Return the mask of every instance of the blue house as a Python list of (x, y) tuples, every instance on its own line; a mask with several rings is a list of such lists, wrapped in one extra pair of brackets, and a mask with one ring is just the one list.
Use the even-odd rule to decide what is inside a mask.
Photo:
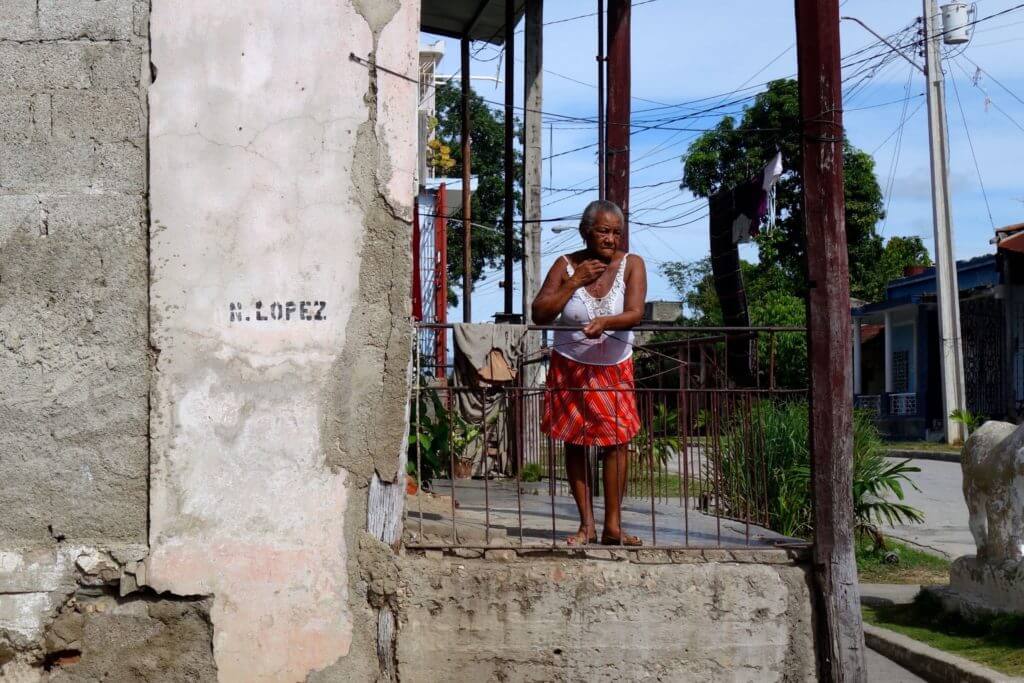
[[(891, 438), (920, 439), (942, 434), (944, 411), (941, 388), (940, 347), (937, 313), (935, 268), (922, 268), (888, 284), (883, 301), (852, 308), (854, 337), (854, 389), (856, 406), (874, 412), (882, 432)], [(1018, 259), (1024, 259), (1024, 255), (1000, 247), (998, 253), (957, 262), (966, 399), (969, 411), (986, 417), (1016, 420), (1024, 399), (1024, 283), (1015, 280), (1024, 276), (1024, 267), (1012, 268)]]

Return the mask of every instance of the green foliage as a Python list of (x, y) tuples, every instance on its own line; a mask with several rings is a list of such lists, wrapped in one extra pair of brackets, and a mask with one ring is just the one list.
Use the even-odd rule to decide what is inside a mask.
[(649, 450), (653, 453), (656, 462), (663, 466), (680, 450), (680, 441), (678, 435), (678, 412), (670, 409), (661, 403), (653, 405), (653, 417), (649, 434), (645, 424), (633, 440), (632, 447), (641, 459), (646, 458)]
[(860, 536), (855, 541), (855, 554), (859, 581), (867, 583), (902, 584), (945, 584), (949, 578), (950, 562), (944, 558), (914, 549), (898, 542), (889, 541), (884, 548), (879, 547), (875, 540), (866, 536)]
[[(769, 335), (765, 334), (758, 337), (758, 359), (762, 371), (769, 372), (774, 364), (775, 386), (782, 388), (804, 388), (808, 386), (808, 367), (807, 340), (805, 332), (780, 332)], [(749, 313), (751, 326), (780, 327), (804, 327), (806, 323), (806, 305), (803, 299), (785, 291), (778, 290), (766, 292), (750, 304)]]
[[(413, 418), (408, 439), (410, 447), (408, 458), (407, 471), (421, 482), (429, 482), (432, 478), (448, 476), (452, 458), (462, 459), (468, 447), (482, 436), (482, 426), (468, 422), (456, 410), (448, 410), (441, 401), (437, 392), (428, 387), (420, 387), (418, 405), (414, 407)], [(417, 461), (422, 465), (422, 471), (417, 471)]]
[(985, 417), (973, 413), (968, 410), (960, 409), (956, 409), (950, 413), (950, 417), (953, 421), (963, 425), (968, 435), (978, 429), (986, 421)]
[(538, 463), (528, 463), (523, 466), (520, 476), (521, 481), (526, 482), (538, 482), (543, 478), (544, 472), (542, 465)]
[[(804, 402), (763, 401), (754, 406), (752, 416), (744, 415), (734, 420), (723, 439), (721, 469), (727, 489), (724, 493), (728, 508), (736, 512), (767, 505), (769, 527), (787, 536), (809, 536), (813, 531), (810, 485), (808, 405)], [(924, 520), (920, 511), (902, 502), (904, 482), (914, 486), (908, 475), (919, 470), (907, 461), (892, 463), (887, 460), (885, 446), (869, 415), (857, 412), (854, 417), (853, 460), (854, 465), (852, 490), (856, 532), (880, 540), (879, 523), (919, 523)]]
[[(504, 205), (504, 119), (495, 114), (484, 99), (474, 91), (470, 91), (469, 102), (471, 125), (471, 153), (472, 175), (478, 178), (478, 186), (472, 197), (472, 222), (486, 227), (474, 227), (471, 233), (471, 242), (473, 281), (477, 283), (485, 269), (497, 267), (503, 263), (504, 245), (503, 209)], [(436, 134), (440, 144), (448, 147), (452, 164), (445, 174), (450, 177), (461, 177), (462, 160), (461, 149), (461, 88), (446, 83), (438, 86), (436, 91), (437, 123)], [(448, 223), (448, 260), (449, 302), (454, 305), (457, 301), (453, 286), (461, 287), (463, 266), (463, 230), (461, 221), (453, 220)], [(521, 153), (515, 151), (516, 180), (514, 194), (517, 211), (522, 211), (522, 176)], [(514, 241), (514, 257), (518, 262), (522, 257), (521, 226), (517, 221), (513, 228), (517, 237)], [(461, 218), (461, 212), (456, 212), (452, 217)], [(521, 127), (517, 119), (514, 124), (517, 130)]]
[[(685, 158), (683, 185), (698, 196), (708, 197), (722, 188), (741, 183), (758, 173), (777, 151), (781, 150), (786, 170), (777, 187), (777, 206), (776, 228), (757, 237), (761, 268), (780, 268), (789, 283), (788, 290), (799, 296), (805, 294), (807, 285), (805, 264), (806, 244), (803, 220), (799, 99), (797, 81), (785, 79), (769, 82), (766, 91), (756, 96), (752, 105), (746, 107), (739, 122), (731, 116), (724, 117), (714, 129), (700, 136), (690, 147)], [(878, 264), (883, 249), (882, 240), (875, 231), (875, 225), (884, 215), (881, 190), (875, 177), (873, 157), (844, 141), (845, 219), (853, 296), (860, 296), (860, 284), (869, 281), (868, 273)]]
[(858, 295), (869, 303), (884, 299), (885, 289), (889, 282), (903, 276), (906, 268), (916, 266), (932, 266), (932, 260), (920, 237), (905, 237), (893, 236), (887, 241), (876, 267), (870, 271), (868, 279), (858, 287)]
[(912, 604), (872, 607), (864, 607), (863, 612), (865, 621), (903, 634), (936, 648), (983, 664), (1010, 676), (1024, 676), (1024, 648), (1020, 647), (1024, 639), (1024, 615), (985, 616), (966, 619), (958, 613), (946, 611), (939, 600), (931, 593), (921, 592)]

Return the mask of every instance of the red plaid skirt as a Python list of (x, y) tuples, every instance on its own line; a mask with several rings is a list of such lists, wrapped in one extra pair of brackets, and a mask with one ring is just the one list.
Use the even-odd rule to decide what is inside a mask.
[(634, 390), (634, 374), (632, 357), (614, 365), (597, 365), (578, 363), (553, 351), (547, 375), (543, 417), (541, 424), (541, 431), (553, 438), (567, 443), (581, 445), (608, 446), (627, 443), (639, 432), (640, 424)]

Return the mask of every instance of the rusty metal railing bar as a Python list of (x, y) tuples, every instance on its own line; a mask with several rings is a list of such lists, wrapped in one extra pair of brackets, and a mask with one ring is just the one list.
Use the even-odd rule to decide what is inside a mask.
[[(798, 326), (766, 326), (744, 327), (714, 326), (695, 326), (659, 325), (648, 324), (634, 326), (627, 331), (639, 332), (718, 333), (741, 334), (756, 332), (807, 332), (807, 328)], [(552, 324), (542, 325), (532, 324), (523, 326), (528, 331), (552, 331), (556, 330), (571, 331), (578, 331), (584, 329), (583, 325), (566, 325)], [(452, 329), (458, 324), (454, 323), (430, 323), (418, 322), (415, 326), (420, 329)]]

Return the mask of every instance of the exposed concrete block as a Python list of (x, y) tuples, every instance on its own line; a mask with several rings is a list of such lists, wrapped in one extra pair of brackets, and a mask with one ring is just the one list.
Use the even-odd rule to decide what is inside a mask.
[(145, 542), (148, 462), (147, 399), (149, 369), (146, 310), (147, 259), (144, 199), (121, 195), (52, 195), (0, 196), (0, 377), (0, 453), (23, 454), (0, 490), (0, 539), (51, 543), (58, 533), (74, 540)]
[(150, 5), (149, 0), (135, 0), (133, 10), (133, 31), (136, 36), (140, 38), (149, 38)]
[(138, 88), (144, 64), (148, 68), (143, 47), (124, 43), (63, 42), (23, 43), (0, 41), (0, 89), (21, 89), (31, 92), (37, 92), (67, 88)]
[(98, 142), (86, 139), (37, 142), (0, 142), (0, 187), (18, 192), (105, 191), (142, 193), (145, 189), (145, 170), (146, 162), (143, 141)]
[(516, 551), (511, 549), (494, 549), (485, 551), (485, 557), (487, 560), (509, 562), (517, 560), (518, 558)]
[(728, 549), (703, 549), (702, 553), (706, 561), (711, 562), (730, 562), (734, 561), (734, 556)]
[(32, 95), (21, 91), (12, 91), (8, 90), (0, 92), (0, 140), (11, 141), (23, 141), (29, 139), (33, 133), (32, 104)]
[(672, 562), (668, 552), (660, 550), (644, 549), (639, 549), (636, 554), (636, 559), (639, 564), (668, 564)]
[(42, 39), (47, 40), (59, 39), (64, 40), (88, 39), (96, 41), (105, 40), (126, 40), (132, 38), (134, 11), (132, 0), (93, 0), (89, 2), (82, 2), (78, 0), (38, 0), (38, 12), (39, 34)]
[(24, 41), (38, 38), (37, 9), (36, 0), (4, 0), (0, 5), (0, 40)]
[(16, 231), (25, 231), (36, 235), (43, 234), (43, 220), (44, 214), (41, 201), (36, 195), (0, 195), (0, 245)]
[(32, 96), (31, 114), (32, 124), (32, 132), (31, 137), (35, 140), (43, 140), (47, 139), (51, 136), (53, 127), (52, 114), (52, 96), (48, 93), (37, 93)]
[(52, 93), (52, 106), (53, 136), (68, 138), (89, 138), (105, 142), (140, 138), (145, 135), (146, 125), (142, 102), (134, 91), (124, 90), (91, 90), (68, 90)]

